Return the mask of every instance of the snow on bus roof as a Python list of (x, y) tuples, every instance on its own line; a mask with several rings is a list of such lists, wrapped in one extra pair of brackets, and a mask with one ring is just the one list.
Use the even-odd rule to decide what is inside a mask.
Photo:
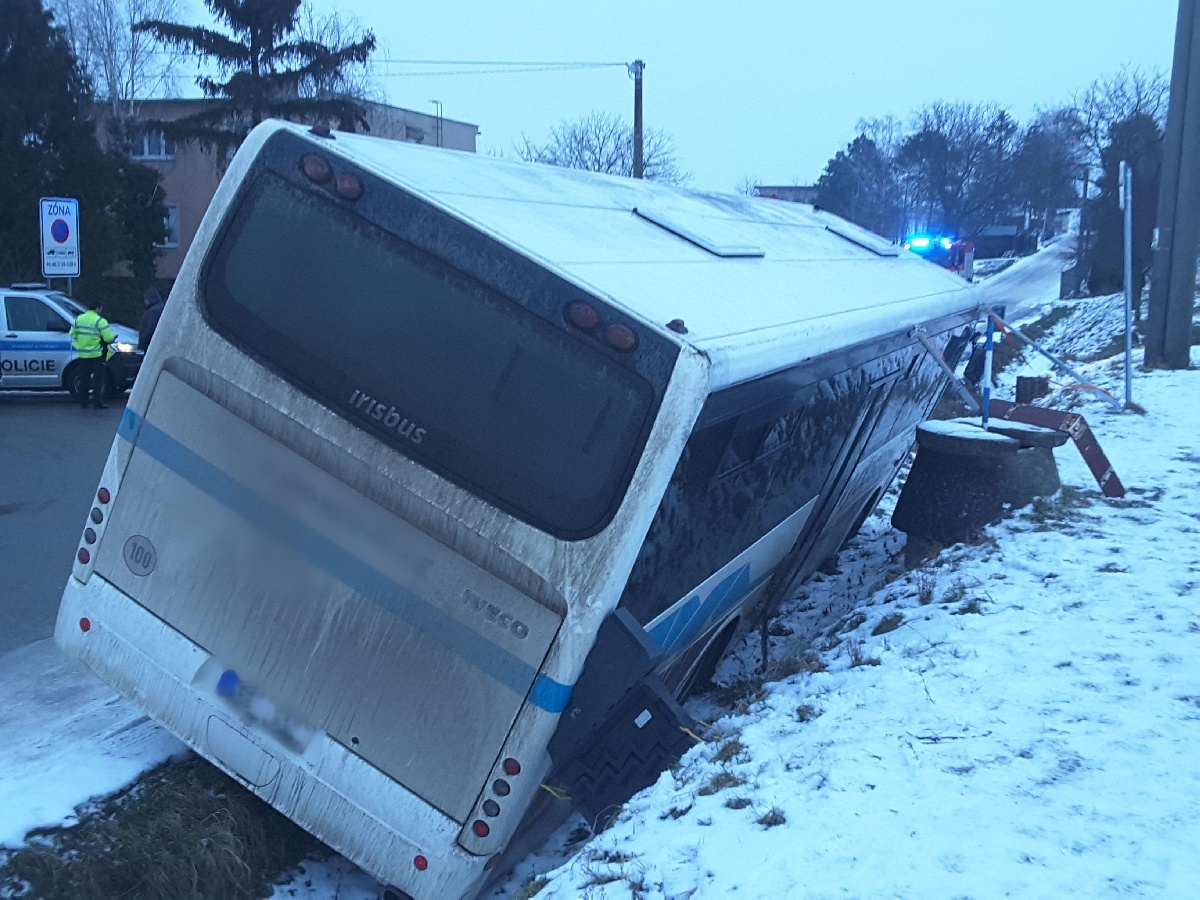
[[(710, 383), (713, 388), (782, 369), (797, 362), (979, 307), (973, 291), (961, 278), (835, 216), (802, 204), (705, 192), (651, 182), (502, 159), (338, 132), (333, 150), (467, 222), (588, 291), (705, 353), (711, 362)], [(674, 318), (686, 322), (687, 335), (676, 335), (663, 327)]]

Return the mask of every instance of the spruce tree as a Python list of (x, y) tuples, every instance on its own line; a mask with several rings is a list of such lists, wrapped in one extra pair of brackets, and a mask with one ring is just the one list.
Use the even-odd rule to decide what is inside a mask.
[(839, 151), (828, 163), (817, 184), (816, 205), (892, 240), (902, 237), (902, 212), (899, 187), (894, 166), (873, 141), (864, 135), (860, 135), (843, 151)]
[(159, 124), (167, 135), (177, 141), (194, 141), (202, 146), (215, 148), (221, 158), (240, 144), (250, 128), (271, 117), (314, 123), (327, 123), (351, 132), (364, 123), (361, 107), (349, 96), (322, 96), (311, 88), (340, 73), (346, 66), (365, 63), (376, 44), (370, 31), (359, 40), (336, 48), (295, 37), (301, 0), (205, 0), (205, 5), (230, 34), (203, 27), (153, 20), (136, 23), (135, 30), (151, 32), (161, 41), (205, 57), (222, 77), (200, 76), (196, 81), (206, 97), (221, 102), (185, 118)]

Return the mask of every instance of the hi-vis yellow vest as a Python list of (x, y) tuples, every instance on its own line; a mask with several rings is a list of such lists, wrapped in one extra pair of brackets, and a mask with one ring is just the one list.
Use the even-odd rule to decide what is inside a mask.
[(102, 343), (112, 345), (116, 339), (107, 321), (94, 310), (88, 310), (77, 317), (69, 332), (72, 343), (80, 358), (84, 359), (99, 358), (102, 354)]

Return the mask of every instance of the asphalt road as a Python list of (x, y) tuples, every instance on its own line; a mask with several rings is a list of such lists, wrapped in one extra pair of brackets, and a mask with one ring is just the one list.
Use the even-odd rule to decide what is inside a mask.
[(114, 399), (107, 410), (80, 409), (65, 393), (34, 393), (0, 392), (0, 654), (51, 635), (60, 599), (99, 479), (124, 407), (123, 398)]
[(1015, 322), (1036, 311), (1045, 302), (1058, 296), (1060, 273), (1068, 266), (1074, 250), (1074, 238), (1066, 237), (1030, 256), (1019, 260), (1009, 269), (983, 281), (978, 289), (991, 308), (1005, 307), (1005, 321)]

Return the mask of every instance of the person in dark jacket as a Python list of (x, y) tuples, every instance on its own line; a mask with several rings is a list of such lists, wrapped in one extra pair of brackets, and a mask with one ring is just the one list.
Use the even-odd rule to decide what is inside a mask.
[(146, 308), (139, 325), (139, 337), (138, 346), (140, 350), (144, 351), (148, 350), (150, 342), (153, 336), (165, 306), (165, 302), (157, 290), (150, 288), (145, 291), (143, 298)]

